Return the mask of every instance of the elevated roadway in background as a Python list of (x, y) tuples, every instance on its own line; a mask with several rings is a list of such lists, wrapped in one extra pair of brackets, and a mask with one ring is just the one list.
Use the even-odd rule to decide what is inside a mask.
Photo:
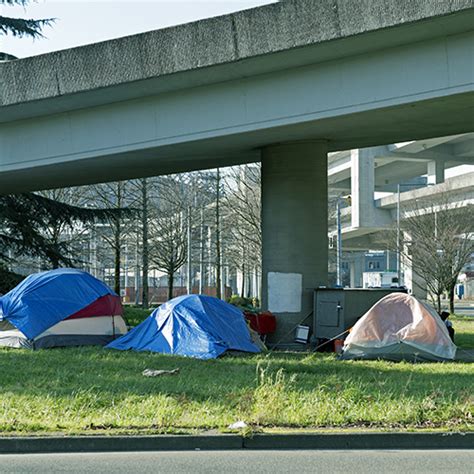
[[(444, 172), (461, 165), (470, 164), (474, 165), (474, 133), (469, 133), (450, 136), (437, 137), (432, 139), (415, 140), (396, 144), (377, 147), (371, 150), (375, 175), (373, 192), (397, 192), (397, 184), (407, 182), (422, 175), (427, 177), (426, 182), (431, 185), (444, 181)], [(353, 169), (353, 159), (355, 151), (347, 150), (329, 154), (328, 175), (328, 182), (332, 192), (350, 193), (354, 191), (351, 186), (351, 177)], [(402, 192), (408, 190), (404, 188)]]
[[(342, 232), (345, 250), (387, 249), (384, 231), (394, 228), (397, 219), (398, 201), (398, 189), (400, 189), (400, 203), (401, 217), (417, 208), (435, 201), (441, 201), (453, 207), (474, 205), (474, 133), (414, 141), (365, 149), (351, 150), (330, 154), (328, 162), (328, 180), (331, 195), (351, 194), (351, 205), (342, 209)], [(329, 231), (335, 233), (335, 227)]]
[(474, 128), (474, 0), (386, 0), (363, 2), (348, 0), (287, 0), (271, 5), (234, 14), (96, 44), (0, 64), (0, 194), (142, 177), (262, 160), (263, 305), (280, 316), (279, 330), (284, 334), (312, 310), (312, 288), (327, 284), (327, 152), (471, 132)]
[[(468, 213), (474, 212), (474, 133), (458, 135), (414, 141), (370, 148), (351, 150), (330, 154), (328, 169), (329, 194), (334, 197), (351, 194), (351, 204), (343, 208), (341, 214), (341, 227), (345, 260), (350, 267), (351, 286), (362, 286), (362, 272), (366, 271), (364, 256), (367, 251), (385, 251), (392, 248), (399, 210), (401, 220), (408, 216), (442, 211)], [(416, 271), (415, 262), (402, 261), (402, 282), (419, 297), (426, 297), (426, 283)], [(330, 229), (330, 235), (335, 239), (337, 230), (334, 224)], [(474, 233), (474, 220), (471, 228)], [(387, 253), (387, 262), (391, 261)]]

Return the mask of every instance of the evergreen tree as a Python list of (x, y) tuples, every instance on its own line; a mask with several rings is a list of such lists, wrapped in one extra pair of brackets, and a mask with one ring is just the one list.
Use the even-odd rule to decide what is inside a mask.
[(24, 194), (0, 196), (0, 220), (2, 224), (0, 228), (0, 262), (10, 262), (18, 256), (26, 255), (39, 257), (49, 262), (49, 267), (56, 268), (61, 265), (72, 266), (76, 260), (71, 256), (72, 252), (67, 242), (63, 242), (48, 238), (43, 231), (59, 222), (73, 229), (77, 223), (87, 224), (99, 221), (104, 222), (116, 219), (118, 215), (132, 212), (122, 209), (99, 209), (83, 208), (60, 202), (32, 193), (22, 193)]
[[(54, 22), (54, 19), (39, 19), (41, 20), (15, 18), (0, 16), (0, 35), (10, 34), (16, 37), (22, 37), (39, 38), (43, 37), (42, 31), (44, 27), (49, 26)], [(26, 6), (31, 0), (0, 0), (0, 5), (17, 5)]]

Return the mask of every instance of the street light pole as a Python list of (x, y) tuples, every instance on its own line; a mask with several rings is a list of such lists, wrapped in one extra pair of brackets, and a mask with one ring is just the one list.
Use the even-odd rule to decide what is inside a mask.
[(187, 276), (186, 280), (187, 284), (187, 294), (191, 294), (193, 292), (192, 277), (192, 245), (191, 222), (191, 206), (188, 206), (187, 219), (187, 266), (186, 268), (187, 272)]
[(336, 256), (337, 262), (336, 260), (337, 272), (337, 279), (336, 283), (338, 287), (342, 287), (342, 267), (341, 269), (342, 261), (342, 240), (341, 217), (341, 202), (340, 197), (337, 201), (337, 252)]
[(400, 217), (400, 183), (397, 186), (397, 271), (398, 285), (401, 286), (401, 240)]

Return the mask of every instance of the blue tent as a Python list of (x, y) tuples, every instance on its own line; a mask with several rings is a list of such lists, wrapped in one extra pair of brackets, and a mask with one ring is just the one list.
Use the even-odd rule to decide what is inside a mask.
[(116, 294), (107, 285), (86, 272), (75, 269), (66, 269), (59, 269), (30, 275), (12, 290), (0, 298), (0, 320), (6, 320), (18, 329), (29, 339), (33, 339), (49, 328), (81, 310), (103, 296)]
[(236, 350), (257, 353), (261, 350), (252, 343), (249, 331), (242, 312), (235, 307), (216, 298), (202, 295), (186, 295), (171, 300), (157, 309), (143, 322), (127, 334), (109, 344), (105, 347), (123, 350), (147, 351), (179, 355), (203, 359), (216, 358), (228, 350)]

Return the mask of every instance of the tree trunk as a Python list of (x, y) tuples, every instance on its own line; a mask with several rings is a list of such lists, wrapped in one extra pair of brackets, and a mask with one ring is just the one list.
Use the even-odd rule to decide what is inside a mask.
[(146, 178), (142, 178), (142, 183), (142, 307), (147, 309), (149, 304), (148, 274), (149, 262), (148, 235), (148, 198), (147, 191), (148, 183)]
[(221, 245), (220, 238), (221, 240), (220, 229), (220, 170), (221, 169), (217, 168), (216, 185), (216, 213), (215, 217), (216, 227), (216, 297), (220, 299), (222, 298), (221, 289)]
[(139, 305), (140, 289), (140, 274), (139, 253), (140, 237), (138, 221), (137, 224), (136, 240), (135, 257), (135, 283), (134, 281), (135, 289), (135, 305), (137, 306)]
[(439, 315), (441, 312), (441, 295), (439, 292), (437, 295), (437, 309)]
[(242, 248), (242, 265), (241, 263), (242, 278), (241, 297), (244, 298), (245, 296), (245, 289), (246, 271), (245, 273), (246, 265), (246, 249), (244, 245)]
[[(120, 278), (121, 264), (121, 217), (117, 216), (115, 219), (114, 238), (114, 291), (120, 296), (121, 284)], [(117, 197), (116, 208), (119, 209), (122, 207), (122, 182), (117, 182)]]
[(172, 299), (173, 297), (174, 279), (174, 271), (173, 271), (168, 274), (168, 301)]
[(204, 288), (204, 271), (205, 273), (204, 266), (205, 251), (204, 232), (204, 211), (201, 207), (201, 213), (200, 236), (200, 270), (199, 290), (199, 294), (203, 294)]
[(187, 268), (186, 266), (187, 274), (186, 280), (187, 284), (187, 293), (189, 294), (193, 293), (192, 270), (192, 245), (191, 212), (191, 208), (189, 205), (187, 215)]
[(244, 298), (245, 296), (245, 281), (246, 277), (245, 270), (245, 264), (242, 264), (242, 282), (241, 293), (241, 297)]
[(50, 259), (51, 261), (52, 268), (55, 269), (59, 268), (60, 260), (59, 261), (60, 249), (60, 234), (61, 234), (60, 230), (57, 226), (53, 231), (51, 241), (55, 249), (55, 252)]
[(59, 267), (59, 260), (56, 256), (52, 256), (54, 257), (51, 257), (51, 261), (52, 269), (58, 269)]
[(116, 230), (115, 241), (114, 262), (115, 266), (114, 271), (114, 290), (117, 295), (120, 295), (121, 287), (120, 275), (121, 265), (121, 258), (120, 237), (117, 235), (120, 231), (120, 223), (117, 232)]
[(455, 285), (451, 285), (451, 286), (448, 291), (449, 297), (449, 310), (450, 314), (454, 314), (455, 310), (454, 305)]

